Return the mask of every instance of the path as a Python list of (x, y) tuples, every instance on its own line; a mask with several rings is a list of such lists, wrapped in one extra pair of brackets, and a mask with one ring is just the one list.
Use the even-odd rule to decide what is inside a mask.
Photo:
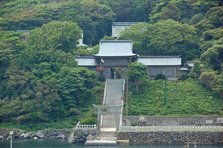
[(122, 120), (123, 102), (124, 91), (125, 81), (124, 79), (107, 79), (105, 85), (103, 103), (102, 107), (106, 107), (106, 111), (100, 115), (99, 114), (100, 125), (98, 125), (100, 130), (98, 135), (96, 139), (89, 141), (86, 142), (85, 145), (115, 145), (117, 144), (116, 139), (117, 141), (117, 133), (115, 133), (119, 130), (119, 126)]
[(106, 81), (105, 92), (104, 94), (103, 105), (114, 106), (109, 108), (108, 109), (108, 114), (102, 115), (101, 126), (100, 126), (102, 131), (104, 127), (105, 128), (115, 128), (116, 131), (117, 126), (119, 126), (122, 113), (122, 111), (121, 107), (115, 107), (118, 106), (123, 105), (123, 99), (122, 101), (123, 93), (124, 89), (123, 86), (125, 82), (125, 80), (123, 79), (109, 79), (107, 80)]

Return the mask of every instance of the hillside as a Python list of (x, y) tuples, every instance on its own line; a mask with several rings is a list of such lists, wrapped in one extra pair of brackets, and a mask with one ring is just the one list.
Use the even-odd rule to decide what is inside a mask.
[[(194, 66), (189, 74), (190, 80), (176, 82), (167, 82), (167, 104), (164, 108), (162, 104), (163, 92), (163, 81), (150, 81), (144, 92), (140, 95), (132, 90), (129, 114), (134, 115), (144, 114), (153, 115), (163, 115), (222, 114), (222, 104), (220, 100), (223, 96), (223, 30), (223, 5), (222, 0), (104, 0), (0, 0), (0, 127), (12, 127), (27, 128), (32, 130), (50, 127), (54, 128), (73, 127), (77, 121), (85, 119), (85, 122), (95, 122), (94, 114), (91, 104), (100, 102), (101, 95), (103, 91), (103, 83), (96, 72), (82, 67), (78, 67), (74, 57), (78, 55), (90, 55), (97, 52), (99, 40), (104, 39), (111, 39), (112, 22), (141, 22), (122, 32), (119, 39), (133, 40), (134, 46), (134, 53), (144, 56), (153, 55), (180, 55), (183, 60), (183, 65), (188, 61), (194, 61)], [(78, 47), (76, 41), (81, 38), (83, 32), (83, 42), (93, 49), (86, 51), (87, 47)], [(135, 71), (131, 77), (135, 77), (140, 71)]]
[(203, 86), (198, 81), (191, 79), (181, 81), (167, 81), (166, 86), (166, 100), (165, 97), (165, 80), (151, 80), (148, 87), (146, 87), (143, 91), (138, 93), (130, 91), (129, 102), (129, 109), (128, 115), (169, 115), (189, 116), (192, 115), (223, 115), (223, 101), (218, 97), (211, 91)]

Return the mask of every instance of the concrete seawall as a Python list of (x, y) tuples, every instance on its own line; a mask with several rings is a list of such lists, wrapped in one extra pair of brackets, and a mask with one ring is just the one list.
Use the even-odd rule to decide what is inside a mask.
[(223, 144), (223, 131), (215, 132), (164, 132), (160, 131), (158, 132), (119, 132), (118, 135), (118, 140), (129, 140), (130, 144), (159, 144), (184, 144), (188, 142), (188, 143), (193, 144)]
[(122, 126), (118, 135), (118, 140), (128, 140), (132, 144), (157, 144), (155, 143), (164, 144), (183, 144), (187, 143), (196, 144), (223, 144), (223, 126)]

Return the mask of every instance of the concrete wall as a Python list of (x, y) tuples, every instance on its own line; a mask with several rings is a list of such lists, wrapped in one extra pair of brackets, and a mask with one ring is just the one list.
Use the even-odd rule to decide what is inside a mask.
[(206, 125), (223, 125), (223, 116), (182, 116), (184, 117), (174, 116), (169, 117), (167, 116), (141, 116), (143, 117), (137, 116), (124, 116), (123, 119), (123, 123), (129, 125), (138, 125), (144, 120), (145, 125), (158, 125), (162, 126), (169, 125)]
[(221, 132), (122, 132), (118, 133), (118, 140), (129, 140), (131, 144), (157, 144), (155, 143), (164, 144), (183, 144), (187, 143), (187, 141), (191, 144), (223, 144), (223, 131)]
[(121, 67), (122, 66), (127, 67), (129, 62), (129, 59), (127, 58), (106, 58), (102, 59), (104, 60), (103, 66), (112, 67)]
[(154, 78), (159, 74), (165, 74), (165, 76), (169, 79), (176, 79), (177, 77), (177, 66), (148, 66), (148, 73), (147, 71), (148, 75), (152, 78)]

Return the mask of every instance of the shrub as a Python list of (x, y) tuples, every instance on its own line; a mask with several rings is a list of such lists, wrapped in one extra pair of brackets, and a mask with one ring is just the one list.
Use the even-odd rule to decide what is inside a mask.
[(81, 122), (81, 124), (96, 124), (97, 120), (95, 117), (88, 117), (90, 118), (83, 119)]
[(165, 80), (166, 78), (167, 77), (163, 74), (161, 73), (155, 76), (155, 80), (162, 79), (160, 80)]

